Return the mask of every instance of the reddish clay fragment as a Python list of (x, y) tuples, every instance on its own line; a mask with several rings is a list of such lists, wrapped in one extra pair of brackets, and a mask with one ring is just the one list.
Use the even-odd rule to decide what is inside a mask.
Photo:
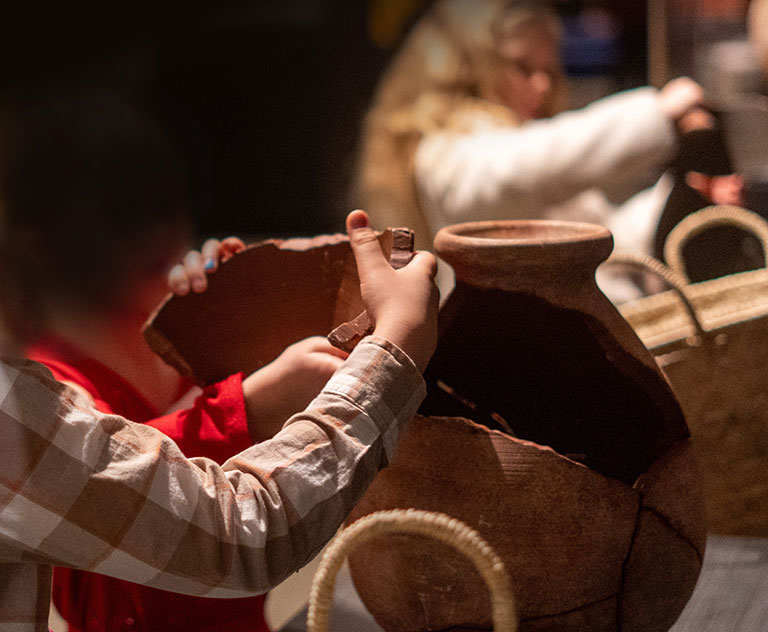
[[(218, 270), (209, 276), (209, 288), (203, 293), (181, 297), (169, 295), (144, 325), (144, 336), (151, 348), (183, 375), (204, 386), (239, 371), (250, 373), (269, 363), (291, 344), (312, 335), (325, 336), (337, 326), (353, 319), (364, 310), (354, 258), (346, 235), (338, 234), (286, 240), (268, 240), (252, 245), (222, 264)], [(405, 257), (407, 229), (397, 229), (393, 261), (399, 263)], [(387, 230), (378, 235), (387, 257), (393, 252), (393, 231)]]

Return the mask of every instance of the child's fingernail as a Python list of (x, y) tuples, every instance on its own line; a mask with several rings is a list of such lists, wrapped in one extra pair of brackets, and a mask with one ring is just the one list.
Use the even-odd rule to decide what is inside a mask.
[(367, 227), (369, 225), (367, 216), (363, 213), (355, 213), (350, 215), (348, 222), (349, 229), (355, 230)]
[(192, 286), (193, 290), (197, 293), (203, 292), (206, 288), (207, 286), (204, 280), (197, 279), (193, 281)]
[(210, 271), (214, 269), (216, 264), (214, 260), (215, 259), (209, 258), (204, 262), (204, 266), (203, 266), (205, 271)]
[(190, 288), (189, 284), (185, 282), (186, 283), (180, 283), (177, 285), (175, 290), (176, 294), (183, 296), (189, 293)]

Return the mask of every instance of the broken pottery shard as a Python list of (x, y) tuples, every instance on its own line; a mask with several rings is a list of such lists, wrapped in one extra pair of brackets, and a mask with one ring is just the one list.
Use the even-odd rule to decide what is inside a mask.
[[(373, 332), (373, 325), (366, 311), (362, 311), (358, 316), (334, 329), (328, 336), (329, 343), (345, 351), (351, 352), (361, 339)], [(391, 265), (395, 270), (403, 267), (413, 258), (414, 236), (412, 230), (405, 228), (393, 228), (392, 233), (392, 244), (389, 260)]]
[(351, 352), (354, 348), (365, 336), (373, 332), (373, 326), (368, 316), (367, 311), (364, 311), (353, 319), (340, 325), (329, 334), (327, 338), (332, 345), (347, 352)]
[(414, 235), (413, 231), (407, 228), (392, 228), (392, 245), (390, 255), (390, 265), (395, 269), (400, 269), (409, 263), (413, 256), (414, 252)]
[[(220, 265), (219, 269), (209, 276), (209, 288), (203, 293), (184, 296), (169, 295), (148, 320), (142, 331), (150, 347), (183, 375), (204, 386), (238, 372), (251, 373), (275, 359), (286, 347), (309, 336), (324, 336), (341, 324), (351, 320), (364, 310), (354, 258), (346, 235), (338, 234), (283, 240), (266, 240), (250, 246)], [(390, 229), (377, 234), (385, 254), (389, 257), (394, 248), (396, 261), (403, 258), (402, 237), (398, 228), (396, 239)]]

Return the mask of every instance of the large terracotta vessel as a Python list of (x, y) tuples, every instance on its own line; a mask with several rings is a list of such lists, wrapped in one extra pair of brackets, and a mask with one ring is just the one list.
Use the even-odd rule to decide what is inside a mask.
[[(503, 558), (517, 594), (522, 630), (659, 631), (669, 629), (690, 597), (700, 569), (705, 539), (698, 486), (686, 425), (678, 404), (653, 359), (595, 283), (595, 269), (613, 249), (610, 232), (594, 225), (543, 221), (507, 221), (464, 224), (443, 229), (434, 241), (438, 254), (454, 268), (458, 284), (441, 311), (439, 346), (426, 374), (429, 392), (421, 412), (403, 435), (393, 462), (381, 473), (350, 518), (350, 522), (375, 510), (411, 507), (448, 513), (477, 529)], [(355, 583), (366, 606), (387, 631), (491, 629), (490, 607), (483, 583), (467, 563), (442, 545), (410, 536), (392, 536), (375, 540), (352, 553), (350, 564)]]

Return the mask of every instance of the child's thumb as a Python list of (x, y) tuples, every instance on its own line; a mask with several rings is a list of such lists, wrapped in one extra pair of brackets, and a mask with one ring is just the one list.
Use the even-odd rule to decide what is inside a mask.
[(363, 210), (354, 210), (347, 217), (346, 226), (358, 270), (360, 278), (383, 265), (388, 267), (388, 263), (377, 238), (369, 223), (368, 215)]

